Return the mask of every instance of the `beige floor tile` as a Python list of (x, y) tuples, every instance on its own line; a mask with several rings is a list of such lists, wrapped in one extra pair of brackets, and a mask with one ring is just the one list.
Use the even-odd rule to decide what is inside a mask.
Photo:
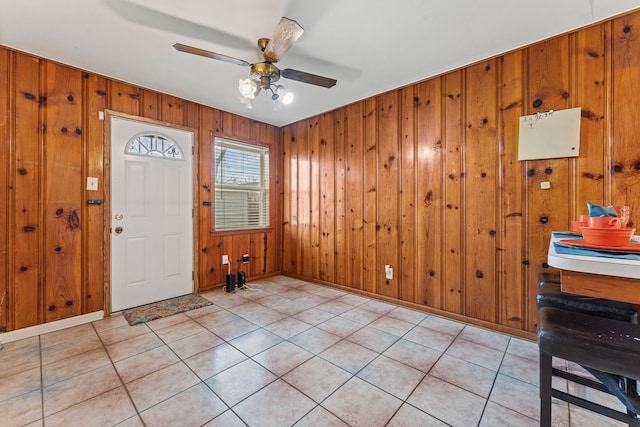
[(137, 379), (141, 378), (154, 372), (177, 363), (179, 359), (167, 346), (161, 346), (119, 361), (114, 364), (123, 382), (127, 384)]
[(441, 332), (450, 335), (457, 336), (464, 328), (466, 324), (459, 322), (455, 321), (438, 316), (434, 315), (429, 315), (419, 324), (420, 326)]
[(314, 326), (333, 318), (335, 315), (326, 311), (315, 308), (310, 308), (295, 314), (292, 317)]
[(426, 373), (428, 372), (442, 354), (437, 351), (404, 339), (401, 339), (397, 341), (383, 353), (386, 356)]
[(45, 417), (109, 391), (121, 386), (120, 380), (113, 366), (109, 365), (91, 371), (53, 384), (44, 388), (43, 392), (44, 410)]
[(314, 402), (282, 380), (277, 380), (240, 403), (233, 408), (234, 412), (249, 426), (271, 427), (292, 426), (316, 406)]
[(360, 307), (356, 307), (341, 314), (340, 315), (341, 318), (345, 318), (363, 325), (367, 325), (384, 315), (368, 310)]
[(182, 359), (188, 358), (203, 351), (207, 350), (224, 343), (222, 339), (208, 330), (203, 331), (170, 343), (167, 345)]
[(98, 333), (102, 342), (103, 342), (105, 346), (109, 346), (119, 342), (127, 340), (145, 334), (151, 333), (151, 331), (145, 323), (144, 323), (133, 326), (129, 326), (128, 324), (115, 328), (104, 330)]
[(4, 344), (2, 345), (0, 353), (0, 366), (3, 366), (0, 370), (0, 380), (29, 369), (35, 368), (40, 366), (40, 347), (38, 337), (34, 337)]
[(199, 381), (195, 374), (183, 363), (179, 362), (152, 373), (127, 384), (127, 388), (136, 407), (141, 412), (197, 384)]
[(179, 313), (173, 315), (153, 320), (146, 323), (146, 324), (151, 330), (156, 331), (185, 322), (192, 319), (184, 313)]
[[(400, 408), (389, 422), (386, 427), (406, 427), (410, 426), (431, 427), (445, 427), (449, 425), (414, 407), (405, 403)], [(506, 427), (506, 425), (497, 425), (493, 427)]]
[(0, 403), (14, 398), (40, 389), (41, 381), (41, 371), (39, 366), (34, 368), (28, 369), (5, 378), (0, 383)]
[(41, 390), (38, 389), (29, 393), (17, 396), (11, 399), (0, 402), (0, 419), (2, 427), (15, 427), (24, 426), (36, 422), (41, 422), (42, 414), (42, 403)]
[(467, 325), (460, 334), (459, 337), (468, 341), (474, 342), (503, 352), (507, 349), (509, 343), (510, 337), (506, 335), (485, 329), (470, 325)]
[(540, 405), (538, 388), (535, 386), (505, 375), (499, 374), (496, 379), (495, 383), (490, 395), (489, 400), (531, 418), (538, 420), (539, 418)]
[(367, 426), (371, 427), (380, 426), (385, 426), (397, 410), (402, 404), (401, 400), (356, 377), (354, 377), (345, 384), (323, 402), (322, 406), (348, 424), (355, 426)]
[(98, 333), (111, 329), (122, 327), (128, 325), (127, 321), (124, 317), (121, 312), (120, 312), (96, 321), (92, 322), (95, 329)]
[(537, 360), (529, 359), (506, 353), (501, 364), (499, 373), (505, 375), (510, 376), (519, 380), (538, 386), (539, 380), (539, 364)]
[(346, 338), (347, 340), (379, 353), (383, 352), (399, 339), (397, 336), (393, 335), (371, 327), (365, 326)]
[(227, 405), (231, 407), (277, 379), (275, 375), (257, 363), (252, 360), (246, 360), (208, 379), (206, 383)]
[(451, 344), (456, 337), (451, 335), (425, 327), (417, 326), (407, 333), (403, 338), (410, 341), (414, 342), (441, 352), (444, 352)]
[(102, 344), (96, 334), (92, 335), (87, 335), (74, 341), (68, 341), (42, 349), (41, 354), (41, 359), (43, 364), (48, 364), (84, 353), (90, 351), (103, 348)]
[(409, 309), (402, 307), (397, 307), (391, 311), (387, 314), (388, 316), (411, 324), (416, 325), (423, 321), (427, 316), (427, 314), (419, 311)]
[(295, 344), (314, 354), (318, 354), (341, 340), (342, 338), (317, 328), (311, 328), (289, 339), (290, 342)]
[(87, 426), (98, 426), (115, 425), (136, 415), (135, 409), (123, 387), (118, 387), (56, 413), (45, 418), (45, 426), (50, 427)]
[(70, 341), (74, 342), (89, 337), (94, 337), (96, 334), (95, 330), (91, 324), (87, 323), (56, 331), (40, 335), (41, 348), (45, 349), (45, 348), (59, 345)]
[(488, 398), (496, 376), (496, 372), (475, 364), (444, 354), (429, 372), (428, 374), (485, 398)]
[(290, 338), (312, 327), (313, 326), (302, 321), (292, 317), (287, 317), (263, 327), (267, 330), (279, 336), (284, 339)]
[(142, 421), (138, 415), (136, 415), (132, 417), (117, 424), (116, 423), (116, 427), (145, 427)]
[(374, 360), (360, 371), (357, 376), (371, 384), (404, 401), (424, 377), (425, 373), (402, 363), (381, 355)]
[(416, 325), (400, 320), (396, 319), (387, 315), (385, 315), (370, 323), (369, 326), (376, 328), (388, 333), (401, 337), (411, 330)]
[(248, 357), (230, 345), (226, 343), (204, 351), (186, 359), (185, 362), (202, 381), (206, 380), (216, 374), (247, 359)]
[(259, 326), (255, 324), (244, 319), (241, 318), (231, 322), (227, 322), (223, 324), (212, 327), (208, 327), (213, 333), (227, 341), (234, 339), (259, 328)]
[(246, 427), (246, 424), (235, 415), (235, 413), (228, 409), (226, 412), (207, 423), (202, 427)]
[(314, 357), (291, 371), (281, 378), (314, 400), (319, 403), (321, 402), (352, 377), (352, 374), (318, 357)]
[(114, 362), (128, 358), (147, 351), (164, 345), (161, 339), (154, 333), (147, 329), (146, 333), (132, 337), (126, 340), (118, 341), (112, 344), (106, 346), (109, 355)]
[(67, 379), (93, 370), (111, 364), (111, 361), (103, 347), (83, 353), (51, 363), (42, 365), (42, 383), (45, 387), (59, 381)]
[(335, 315), (339, 315), (350, 310), (354, 308), (353, 306), (340, 301), (338, 298), (334, 300), (330, 300), (326, 302), (316, 306), (315, 308), (326, 311), (330, 313)]
[(155, 330), (156, 335), (166, 343), (170, 343), (196, 334), (207, 330), (206, 328), (185, 316), (184, 316), (187, 320)]
[(486, 400), (481, 397), (434, 377), (428, 375), (420, 384), (407, 400), (408, 403), (438, 419), (453, 426), (463, 427), (476, 425), (479, 423)]
[(355, 374), (374, 359), (379, 354), (359, 345), (345, 340), (337, 343), (321, 353), (319, 356), (328, 361), (345, 370), (350, 373)]
[(194, 319), (196, 321), (207, 329), (211, 329), (224, 323), (240, 320), (240, 317), (229, 311), (223, 309), (210, 313), (209, 313)]
[(321, 406), (318, 406), (309, 413), (303, 417), (300, 421), (295, 424), (296, 427), (348, 427), (348, 424), (347, 424)]
[(338, 316), (317, 325), (318, 328), (326, 331), (333, 334), (344, 338), (352, 334), (362, 328), (364, 326), (361, 324)]
[(283, 339), (277, 335), (265, 329), (257, 329), (230, 341), (230, 344), (248, 356), (253, 356), (283, 341)]
[(504, 352), (460, 338), (457, 338), (449, 347), (446, 351), (446, 354), (465, 360), (484, 367), (494, 371), (498, 371), (504, 355)]
[(285, 313), (279, 312), (268, 307), (264, 307), (264, 309), (258, 312), (247, 314), (245, 318), (249, 321), (259, 326), (263, 327), (270, 324), (282, 319), (288, 317)]
[(396, 308), (398, 306), (391, 304), (375, 300), (372, 299), (365, 303), (359, 306), (359, 307), (379, 314), (384, 315)]
[(174, 426), (201, 426), (227, 410), (226, 406), (204, 383), (200, 383), (192, 387), (175, 395), (148, 409), (140, 414), (147, 427)]
[(302, 348), (285, 341), (264, 351), (252, 358), (261, 365), (276, 375), (281, 376), (298, 366), (314, 355)]
[[(526, 427), (535, 427), (539, 426), (539, 422), (535, 419), (527, 417), (519, 413), (492, 402), (488, 402), (482, 417), (479, 427), (511, 426)], [(585, 427), (587, 424), (583, 424)]]

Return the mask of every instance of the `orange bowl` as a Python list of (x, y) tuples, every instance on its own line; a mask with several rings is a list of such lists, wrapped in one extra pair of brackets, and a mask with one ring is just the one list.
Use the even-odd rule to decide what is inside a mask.
[(572, 229), (573, 231), (577, 233), (581, 233), (581, 227), (586, 227), (588, 226), (588, 222), (578, 221), (571, 221)]
[(589, 244), (608, 247), (618, 247), (627, 245), (630, 241), (636, 229), (628, 228), (623, 228), (619, 229), (611, 228), (603, 228), (581, 227), (581, 231), (585, 242)]

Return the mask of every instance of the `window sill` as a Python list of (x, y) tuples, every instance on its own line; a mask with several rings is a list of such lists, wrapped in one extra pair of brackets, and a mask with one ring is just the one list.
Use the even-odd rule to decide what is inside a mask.
[(274, 231), (273, 227), (265, 227), (267, 228), (243, 229), (233, 230), (213, 231), (209, 231), (210, 236), (220, 237), (232, 235), (258, 234), (265, 233), (269, 233)]

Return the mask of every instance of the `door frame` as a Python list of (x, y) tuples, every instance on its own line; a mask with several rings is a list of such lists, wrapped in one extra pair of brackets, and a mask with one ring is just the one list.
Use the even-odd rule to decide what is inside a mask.
[(112, 224), (111, 211), (111, 119), (115, 117), (145, 123), (151, 125), (167, 127), (193, 133), (192, 172), (192, 231), (193, 271), (192, 275), (193, 293), (198, 293), (200, 288), (198, 279), (199, 263), (199, 258), (198, 254), (199, 240), (198, 226), (199, 222), (198, 200), (199, 178), (199, 148), (198, 129), (166, 122), (104, 109), (104, 146), (103, 150), (104, 178), (104, 210), (104, 219), (103, 252), (104, 264), (104, 312), (106, 317), (111, 316), (111, 228)]

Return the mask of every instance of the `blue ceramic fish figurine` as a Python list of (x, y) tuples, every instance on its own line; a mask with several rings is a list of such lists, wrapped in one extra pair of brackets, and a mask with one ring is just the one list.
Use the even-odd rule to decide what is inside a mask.
[(603, 217), (607, 216), (612, 217), (617, 217), (617, 213), (614, 208), (604, 206), (594, 205), (589, 201), (587, 201), (587, 204), (590, 217)]

